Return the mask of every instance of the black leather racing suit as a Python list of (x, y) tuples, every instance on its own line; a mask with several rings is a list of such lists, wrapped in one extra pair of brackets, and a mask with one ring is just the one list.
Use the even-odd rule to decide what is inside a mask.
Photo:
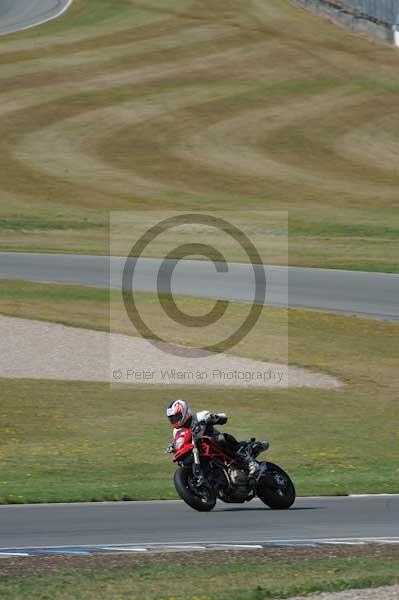
[(212, 438), (225, 449), (227, 453), (235, 455), (240, 446), (240, 445), (236, 438), (230, 434), (226, 433), (222, 433), (215, 428), (214, 425), (223, 425), (228, 422), (227, 416), (223, 413), (210, 413), (207, 411), (203, 411), (193, 415), (185, 426), (192, 428), (199, 424), (203, 423), (204, 428), (203, 430), (203, 434)]

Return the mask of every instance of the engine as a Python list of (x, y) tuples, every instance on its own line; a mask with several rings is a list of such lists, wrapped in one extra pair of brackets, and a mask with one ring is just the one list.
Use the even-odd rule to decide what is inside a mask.
[(228, 473), (231, 481), (233, 485), (238, 486), (238, 487), (243, 486), (247, 487), (248, 477), (246, 473), (243, 469), (240, 469), (235, 467), (231, 467), (228, 469)]
[(231, 483), (229, 487), (219, 491), (219, 493), (223, 501), (228, 502), (243, 502), (248, 499), (250, 492), (250, 488), (248, 484), (248, 476), (245, 470), (230, 466), (227, 472)]

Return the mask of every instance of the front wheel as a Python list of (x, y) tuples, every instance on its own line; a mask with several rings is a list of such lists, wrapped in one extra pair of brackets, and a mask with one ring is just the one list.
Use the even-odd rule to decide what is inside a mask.
[(216, 495), (214, 490), (206, 483), (198, 487), (196, 486), (193, 474), (191, 468), (180, 467), (175, 471), (174, 478), (174, 485), (180, 497), (192, 508), (198, 511), (205, 512), (211, 511), (214, 507), (216, 503)]
[(267, 469), (264, 475), (258, 483), (256, 487), (256, 492), (261, 501), (272, 509), (278, 510), (282, 510), (290, 508), (294, 502), (296, 497), (296, 493), (294, 485), (287, 473), (277, 465), (267, 462)]

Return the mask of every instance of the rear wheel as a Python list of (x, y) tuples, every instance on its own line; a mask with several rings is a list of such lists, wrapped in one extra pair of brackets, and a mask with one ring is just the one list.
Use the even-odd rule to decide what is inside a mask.
[(279, 510), (288, 509), (294, 502), (296, 497), (296, 493), (294, 485), (287, 473), (277, 465), (267, 462), (267, 469), (264, 475), (256, 486), (256, 492), (261, 501), (272, 509)]
[(211, 511), (214, 507), (216, 503), (216, 495), (213, 489), (206, 483), (198, 487), (196, 485), (194, 477), (191, 468), (180, 467), (175, 471), (174, 478), (174, 485), (180, 497), (192, 508), (198, 511), (204, 512)]

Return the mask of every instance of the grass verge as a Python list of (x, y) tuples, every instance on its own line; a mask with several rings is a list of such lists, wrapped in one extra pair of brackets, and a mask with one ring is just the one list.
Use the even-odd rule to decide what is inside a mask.
[[(5, 559), (5, 572), (0, 578), (0, 593), (9, 600), (26, 599), (44, 600), (50, 598), (57, 600), (75, 599), (78, 589), (80, 598), (87, 600), (98, 600), (112, 598), (135, 600), (259, 600), (270, 598), (288, 598), (299, 594), (381, 586), (399, 582), (399, 558), (397, 548), (368, 546), (360, 551), (356, 548), (340, 549), (293, 549), (237, 552), (228, 551), (163, 554), (142, 557), (121, 555), (112, 557), (104, 555), (92, 557), (23, 559), (19, 560)], [(177, 572), (183, 573), (182, 577), (176, 577)]]
[(197, 387), (140, 388), (136, 387), (116, 391), (103, 384), (3, 379), (0, 424), (2, 439), (0, 454), (0, 502), (8, 503), (145, 499), (156, 498), (167, 499), (176, 497), (172, 481), (174, 467), (169, 456), (163, 453), (172, 433), (164, 416), (165, 404), (172, 397), (187, 396), (195, 411), (207, 407), (228, 413), (230, 418), (227, 430), (245, 440), (252, 435), (272, 440), (268, 459), (283, 465), (293, 477), (300, 495), (381, 492), (399, 492), (398, 477), (398, 454), (396, 433), (397, 407), (392, 407), (392, 423), (386, 423), (386, 414), (391, 409), (389, 399), (377, 406), (364, 396), (353, 393), (351, 397), (331, 392), (307, 391), (306, 395), (296, 390), (269, 391), (205, 389)]
[[(397, 339), (399, 324), (299, 310), (290, 310), (288, 318), (289, 362), (328, 372), (346, 382), (341, 391), (302, 388), (273, 390), (204, 389), (190, 386), (110, 389), (108, 385), (76, 382), (2, 380), (2, 398), (0, 414), (0, 429), (3, 441), (0, 452), (1, 477), (0, 496), (2, 502), (159, 498), (175, 497), (171, 479), (173, 468), (169, 458), (162, 453), (171, 433), (163, 414), (166, 400), (185, 395), (197, 410), (208, 407), (214, 410), (225, 410), (230, 416), (229, 431), (243, 438), (253, 435), (270, 438), (272, 445), (270, 457), (292, 473), (300, 494), (336, 494), (399, 491), (399, 448), (396, 427), (399, 418), (397, 362)], [(83, 327), (106, 327), (109, 308), (108, 291), (97, 289), (3, 281), (0, 286), (0, 313), (51, 320)], [(262, 359), (284, 360), (287, 338), (281, 335), (280, 326), (287, 321), (283, 310), (265, 311), (254, 331), (233, 350), (239, 354)], [(207, 312), (209, 301), (183, 298), (183, 309), (189, 312)], [(139, 296), (143, 309), (155, 324), (153, 296), (144, 294)], [(162, 321), (156, 321), (162, 332), (172, 340), (190, 342), (194, 340), (179, 337)], [(233, 302), (230, 318), (235, 322), (248, 307)], [(133, 333), (121, 313), (118, 330)]]

